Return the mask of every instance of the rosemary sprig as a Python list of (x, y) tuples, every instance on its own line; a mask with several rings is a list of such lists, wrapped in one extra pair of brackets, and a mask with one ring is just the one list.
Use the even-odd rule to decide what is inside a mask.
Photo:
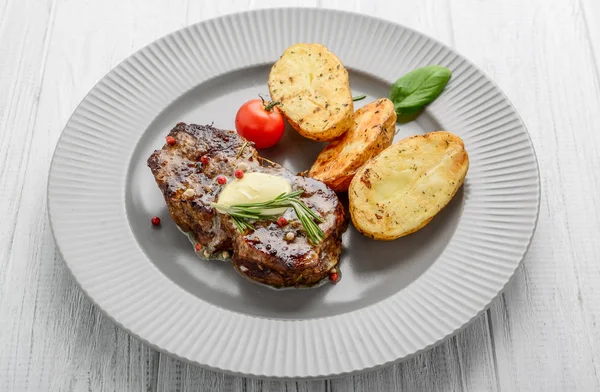
[(298, 198), (305, 192), (301, 190), (295, 192), (283, 193), (269, 201), (254, 203), (245, 203), (230, 205), (226, 205), (212, 202), (212, 206), (220, 212), (228, 214), (231, 218), (239, 231), (253, 230), (254, 228), (251, 222), (262, 219), (271, 219), (278, 214), (268, 214), (267, 210), (281, 208), (293, 208), (305, 231), (309, 239), (313, 244), (317, 244), (324, 239), (324, 233), (317, 224), (323, 222), (322, 218), (313, 211), (303, 202)]
[(244, 142), (240, 149), (236, 155), (236, 159), (241, 157), (244, 151), (244, 150), (248, 144), (248, 141), (246, 140), (244, 140)]
[(268, 159), (263, 157), (259, 157), (259, 160), (261, 160), (261, 163), (266, 162), (270, 165), (273, 166), (278, 166), (278, 164)]

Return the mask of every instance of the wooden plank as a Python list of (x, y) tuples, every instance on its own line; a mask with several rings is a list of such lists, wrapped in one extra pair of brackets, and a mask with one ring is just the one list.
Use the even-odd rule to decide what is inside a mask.
[[(582, 0), (578, 5), (576, 2), (575, 6), (579, 5), (580, 8), (576, 9), (577, 13), (581, 15), (582, 22), (581, 26), (587, 41), (591, 47), (593, 52), (592, 59), (594, 65), (596, 69), (596, 75), (600, 74), (600, 27), (597, 22), (600, 17), (600, 2), (593, 0)], [(600, 80), (596, 80), (596, 91), (600, 91)]]
[(243, 390), (247, 392), (267, 392), (271, 391), (306, 392), (325, 392), (325, 381), (293, 382), (259, 380), (249, 379), (227, 375), (217, 372), (207, 370), (182, 362), (167, 355), (161, 354), (158, 372), (158, 380), (157, 391), (238, 391)]
[(600, 166), (600, 155), (597, 148), (600, 138), (597, 129), (597, 114), (600, 110), (600, 97), (598, 93), (598, 75), (579, 2), (567, 0), (553, 2), (551, 7), (538, 2), (513, 0), (503, 2), (500, 8), (496, 2), (456, 1), (451, 2), (457, 48), (485, 69), (507, 94), (517, 108), (527, 125), (538, 153), (542, 182), (542, 205), (537, 233), (525, 262), (499, 302), (494, 303), (491, 313), (500, 385), (503, 390), (598, 390), (600, 328), (597, 323), (600, 316), (600, 266), (598, 260), (600, 233), (600, 178), (596, 169)]
[[(23, 193), (27, 161), (31, 150), (32, 136), (37, 108), (37, 97), (41, 88), (44, 63), (47, 57), (49, 25), (53, 19), (54, 3), (35, 4), (29, 1), (19, 5), (13, 2), (4, 4), (0, 16), (0, 86), (0, 159), (0, 199), (3, 215), (3, 228), (0, 232), (0, 288), (5, 284), (8, 266), (7, 261), (11, 252), (16, 230), (18, 209)], [(30, 20), (31, 26), (24, 21)]]
[(382, 391), (447, 391), (451, 390), (482, 391), (498, 391), (495, 375), (495, 367), (488, 326), (488, 318), (486, 313), (471, 325), (447, 341), (432, 349), (396, 365), (387, 367), (381, 370), (351, 377), (331, 380), (331, 391), (352, 391), (359, 392)]
[(261, 380), (245, 379), (245, 390), (248, 392), (302, 392), (326, 392), (327, 390), (326, 381), (304, 381), (292, 382)]
[(155, 391), (159, 355), (118, 328), (98, 311), (75, 284), (55, 248), (46, 216), (45, 190), (51, 154), (64, 124), (80, 100), (104, 74), (133, 51), (184, 24), (185, 2), (109, 1), (105, 2), (29, 1), (2, 3), (0, 21), (0, 95), (0, 207), (3, 218), (0, 234), (0, 364), (0, 390), (62, 391), (73, 390), (113, 391), (134, 390)]
[(192, 365), (182, 362), (167, 355), (161, 354), (157, 381), (157, 391), (171, 391), (175, 392), (184, 391), (233, 391), (242, 390), (244, 382), (243, 378), (226, 375), (218, 372), (208, 371)]
[[(19, 5), (13, 2), (3, 4), (0, 19), (0, 82), (0, 113), (0, 210), (3, 216), (3, 222), (0, 234), (0, 344), (0, 390), (25, 389), (33, 357), (23, 342), (31, 339), (33, 313), (28, 314), (26, 322), (22, 323), (21, 303), (25, 301), (22, 285), (34, 276), (25, 268), (26, 262), (16, 265), (9, 263), (12, 254), (19, 247), (19, 229), (28, 228), (19, 218), (19, 209), (26, 194), (25, 185), (26, 164), (31, 153), (37, 105), (37, 97), (42, 86), (44, 64), (47, 57), (50, 27), (55, 7), (53, 3), (24, 2)], [(42, 242), (38, 240), (22, 248), (24, 258), (32, 251), (39, 252)], [(22, 269), (22, 276), (16, 278), (13, 271), (16, 267)], [(34, 281), (30, 291), (34, 298), (38, 288)], [(24, 22), (29, 18), (31, 25)]]

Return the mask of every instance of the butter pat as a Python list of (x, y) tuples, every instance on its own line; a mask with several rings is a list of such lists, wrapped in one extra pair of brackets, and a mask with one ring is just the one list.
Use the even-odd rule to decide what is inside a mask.
[[(287, 193), (291, 192), (291, 184), (286, 178), (263, 173), (246, 173), (243, 177), (230, 182), (223, 188), (219, 196), (218, 203), (228, 205), (265, 202), (273, 199), (283, 193)], [(286, 208), (264, 210), (265, 214), (281, 215), (288, 209)]]

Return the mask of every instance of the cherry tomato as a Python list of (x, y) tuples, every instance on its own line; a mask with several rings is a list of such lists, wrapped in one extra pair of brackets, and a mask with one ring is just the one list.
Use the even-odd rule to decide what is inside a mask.
[(277, 107), (277, 102), (270, 103), (260, 99), (253, 99), (243, 104), (238, 111), (236, 116), (235, 123), (237, 132), (243, 137), (254, 143), (256, 148), (261, 149), (274, 146), (283, 136), (285, 126), (282, 114)]

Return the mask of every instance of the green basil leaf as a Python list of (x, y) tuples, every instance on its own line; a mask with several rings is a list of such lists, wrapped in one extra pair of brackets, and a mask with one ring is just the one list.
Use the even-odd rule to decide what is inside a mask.
[(402, 114), (408, 114), (406, 115), (414, 114), (420, 111), (422, 107), (423, 106), (407, 107), (403, 107), (400, 105), (394, 105), (397, 115)]
[(398, 115), (403, 114), (412, 114), (416, 113), (425, 105), (434, 101), (442, 92), (451, 77), (451, 72), (448, 68), (437, 65), (431, 65), (416, 69), (408, 73), (399, 79), (391, 86), (390, 93), (390, 98)]
[(418, 112), (407, 114), (409, 113), (397, 113), (397, 123), (400, 124), (405, 124), (412, 121), (416, 120), (419, 116), (421, 114), (422, 110), (416, 111)]

